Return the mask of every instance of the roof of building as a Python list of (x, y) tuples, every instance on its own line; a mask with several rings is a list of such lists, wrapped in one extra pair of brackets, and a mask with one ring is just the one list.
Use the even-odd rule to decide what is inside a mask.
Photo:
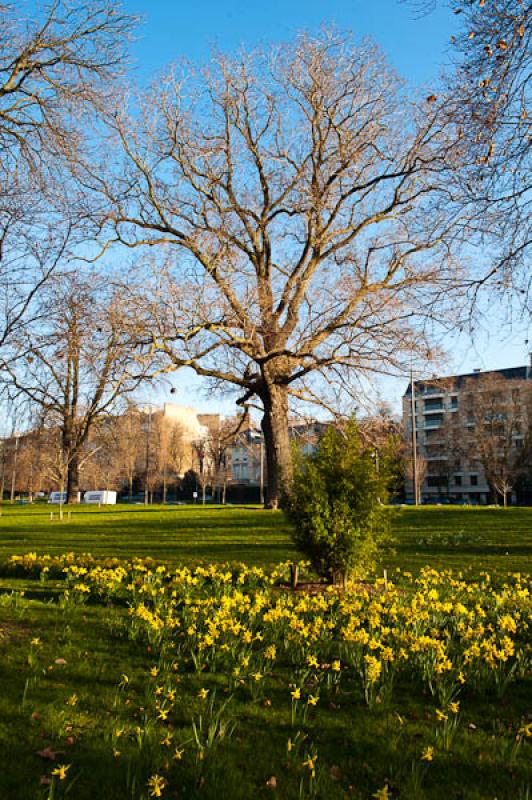
[[(522, 366), (518, 367), (497, 369), (498, 370), (482, 371), (478, 370), (464, 374), (438, 377), (414, 381), (417, 390), (422, 392), (429, 387), (439, 387), (446, 384), (450, 390), (456, 390), (460, 389), (466, 380), (475, 379), (479, 379), (488, 376), (497, 376), (509, 380), (532, 380), (532, 366)], [(411, 383), (409, 383), (403, 396), (409, 396), (411, 393)]]

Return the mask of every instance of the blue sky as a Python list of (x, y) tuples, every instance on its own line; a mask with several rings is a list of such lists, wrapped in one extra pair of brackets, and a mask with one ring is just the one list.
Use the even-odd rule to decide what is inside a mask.
[(340, 28), (352, 30), (358, 37), (368, 36), (378, 42), (400, 74), (416, 83), (432, 82), (438, 76), (456, 19), (444, 7), (429, 15), (417, 16), (411, 5), (395, 0), (283, 0), (268, 0), (264, 3), (253, 0), (209, 0), (187, 3), (164, 0), (126, 0), (123, 7), (143, 18), (133, 50), (138, 72), (145, 76), (184, 56), (201, 63), (206, 62), (212, 45), (224, 50), (236, 50), (242, 45), (247, 48), (262, 44), (286, 40), (302, 29), (315, 30), (322, 24), (334, 24)]

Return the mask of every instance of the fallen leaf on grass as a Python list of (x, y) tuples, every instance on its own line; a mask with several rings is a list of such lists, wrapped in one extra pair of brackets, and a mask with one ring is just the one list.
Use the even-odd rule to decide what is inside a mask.
[(266, 782), (266, 786), (269, 788), (273, 789), (277, 788), (277, 781), (276, 777), (272, 775)]
[(45, 759), (52, 760), (52, 761), (56, 760), (57, 756), (64, 753), (64, 751), (54, 751), (50, 746), (46, 746), (43, 750), (37, 751), (37, 755)]

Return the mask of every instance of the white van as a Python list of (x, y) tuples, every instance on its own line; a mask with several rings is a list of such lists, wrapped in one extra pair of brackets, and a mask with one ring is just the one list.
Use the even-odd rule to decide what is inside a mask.
[(84, 495), (83, 502), (87, 504), (112, 505), (116, 504), (117, 492), (115, 491), (98, 490), (96, 491), (86, 491)]
[[(50, 492), (48, 503), (54, 504), (58, 504), (62, 503), (65, 504), (67, 500), (67, 492), (62, 493), (58, 491)], [(81, 493), (78, 492), (77, 499), (78, 504), (81, 499)]]

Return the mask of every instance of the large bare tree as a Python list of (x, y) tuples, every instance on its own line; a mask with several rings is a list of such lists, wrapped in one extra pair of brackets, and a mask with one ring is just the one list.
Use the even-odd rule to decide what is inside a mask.
[(346, 382), (352, 372), (385, 372), (402, 364), (404, 350), (426, 350), (427, 344), (421, 321), (433, 316), (435, 298), (450, 287), (454, 268), (448, 244), (450, 199), (445, 186), (448, 167), (459, 154), (459, 135), (440, 101), (411, 98), (376, 47), (368, 43), (356, 47), (349, 35), (323, 31), (266, 52), (258, 51), (232, 59), (219, 55), (199, 74), (189, 66), (169, 72), (128, 114), (125, 99), (103, 114), (123, 153), (123, 163), (102, 177), (102, 166), (85, 168), (82, 179), (108, 203), (110, 211), (101, 222), (106, 248), (116, 241), (131, 248), (149, 246), (156, 262), (149, 300), (139, 309), (151, 346), (166, 355), (168, 370), (190, 365), (200, 375), (236, 386), (243, 406), (257, 399), (262, 410), (268, 477), (267, 506), (277, 507), (282, 483), (290, 481), (290, 449), (287, 424), (289, 396), (316, 401), (322, 380)]

